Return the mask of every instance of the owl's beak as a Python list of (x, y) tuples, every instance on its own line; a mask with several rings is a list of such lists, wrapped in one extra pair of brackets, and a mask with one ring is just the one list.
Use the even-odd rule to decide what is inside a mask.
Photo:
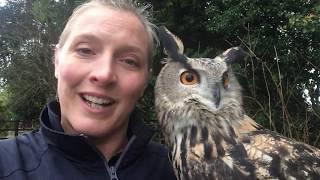
[(219, 84), (215, 84), (214, 89), (213, 87), (213, 92), (214, 102), (216, 106), (217, 109), (220, 104), (221, 97), (220, 93), (220, 89)]

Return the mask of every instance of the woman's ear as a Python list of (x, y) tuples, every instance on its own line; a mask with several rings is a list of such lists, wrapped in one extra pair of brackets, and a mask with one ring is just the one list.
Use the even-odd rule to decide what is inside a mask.
[(140, 93), (139, 98), (141, 98), (144, 94), (144, 93), (148, 87), (149, 86), (149, 82), (152, 74), (151, 68), (148, 72), (147, 76), (149, 77), (146, 78), (146, 82), (144, 86), (142, 91)]
[(60, 53), (61, 50), (60, 49), (58, 46), (59, 45), (57, 45), (54, 50), (54, 59), (53, 57), (55, 72), (55, 76), (58, 80), (59, 71), (59, 67)]

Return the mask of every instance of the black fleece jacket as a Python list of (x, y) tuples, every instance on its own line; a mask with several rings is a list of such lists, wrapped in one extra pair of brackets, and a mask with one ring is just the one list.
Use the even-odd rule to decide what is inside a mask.
[(41, 125), (40, 129), (24, 134), (12, 139), (4, 140), (0, 141), (0, 180), (83, 180), (87, 179), (94, 180), (155, 180), (176, 180), (171, 165), (169, 161), (166, 148), (159, 144), (150, 141), (153, 132), (143, 122), (140, 113), (135, 110), (130, 117), (128, 133), (129, 141), (123, 152), (107, 161), (95, 147), (88, 144), (84, 139), (84, 137), (64, 134), (63, 130), (60, 124), (60, 108), (58, 102), (54, 101), (47, 105), (41, 114), (40, 119)]

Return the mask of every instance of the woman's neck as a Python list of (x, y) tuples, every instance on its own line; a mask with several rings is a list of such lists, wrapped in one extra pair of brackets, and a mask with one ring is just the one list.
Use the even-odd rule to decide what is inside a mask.
[(107, 160), (111, 159), (113, 156), (119, 153), (123, 150), (126, 145), (128, 141), (127, 134), (127, 126), (121, 130), (117, 130), (109, 134), (104, 137), (95, 138), (93, 137), (88, 137), (88, 142), (93, 145), (97, 147), (98, 149), (104, 156)]

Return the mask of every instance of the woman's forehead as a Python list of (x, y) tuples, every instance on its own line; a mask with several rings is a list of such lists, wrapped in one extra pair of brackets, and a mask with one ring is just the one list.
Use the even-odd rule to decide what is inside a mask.
[(73, 23), (70, 30), (70, 36), (75, 37), (86, 34), (98, 34), (98, 39), (100, 35), (102, 39), (105, 36), (115, 36), (124, 37), (123, 41), (128, 41), (124, 38), (130, 38), (130, 40), (134, 40), (138, 43), (148, 44), (148, 35), (145, 28), (137, 16), (132, 13), (127, 11), (121, 10), (117, 10), (110, 8), (101, 7), (96, 9), (90, 9), (80, 15)]
[(88, 9), (82, 13), (77, 17), (73, 23), (75, 27), (73, 28), (84, 28), (85, 26), (98, 24), (96, 25), (107, 25), (111, 24), (113, 25), (107, 28), (109, 28), (113, 27), (115, 29), (119, 28), (119, 26), (121, 26), (125, 25), (129, 27), (132, 26), (137, 29), (145, 31), (145, 29), (142, 23), (138, 17), (133, 13), (129, 11), (111, 8), (112, 7), (96, 7), (98, 8), (94, 8)]

